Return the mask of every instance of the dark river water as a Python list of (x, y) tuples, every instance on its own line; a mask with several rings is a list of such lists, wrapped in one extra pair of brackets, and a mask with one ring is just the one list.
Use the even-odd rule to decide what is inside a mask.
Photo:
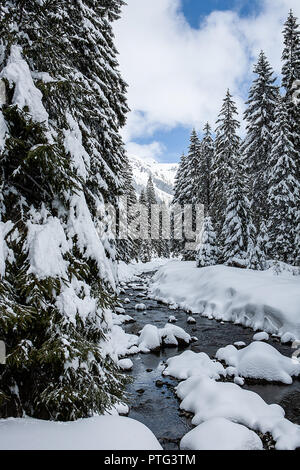
[[(164, 369), (164, 361), (183, 352), (183, 350), (190, 349), (196, 352), (206, 352), (212, 359), (218, 349), (238, 341), (243, 341), (248, 345), (252, 340), (254, 333), (252, 329), (228, 323), (223, 323), (208, 319), (199, 315), (194, 315), (197, 324), (189, 325), (187, 319), (189, 315), (183, 310), (170, 310), (167, 306), (142, 296), (146, 294), (145, 290), (140, 290), (129, 288), (121, 296), (121, 300), (127, 297), (132, 301), (128, 304), (123, 304), (127, 314), (133, 317), (136, 322), (125, 326), (125, 332), (136, 334), (147, 324), (153, 324), (160, 328), (166, 324), (171, 314), (178, 319), (176, 325), (181, 327), (191, 335), (198, 338), (197, 342), (184, 349), (174, 348), (166, 348), (158, 353), (140, 354), (131, 357), (134, 364), (132, 372), (127, 373), (135, 379), (127, 388), (130, 410), (129, 417), (136, 419), (149, 427), (158, 439), (164, 449), (175, 450), (179, 448), (179, 443), (182, 437), (193, 428), (190, 417), (179, 409), (180, 403), (174, 392), (174, 388), (179, 382), (161, 374)], [(275, 403), (281, 405), (285, 410), (287, 418), (295, 423), (300, 424), (300, 381), (295, 379), (293, 385), (259, 384), (246, 384), (244, 388), (258, 393), (268, 404)], [(290, 357), (293, 351), (290, 346), (283, 345), (275, 338), (271, 338), (268, 342), (283, 354)], [(140, 287), (145, 285), (151, 275), (142, 275), (134, 284)], [(137, 303), (144, 303), (147, 307), (146, 311), (138, 312), (134, 310)]]

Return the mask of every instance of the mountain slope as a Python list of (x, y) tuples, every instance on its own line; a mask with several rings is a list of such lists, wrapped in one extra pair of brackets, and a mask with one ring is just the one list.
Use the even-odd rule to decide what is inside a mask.
[(175, 178), (178, 167), (178, 163), (159, 163), (154, 160), (144, 160), (141, 158), (130, 154), (129, 159), (133, 172), (134, 184), (137, 194), (140, 195), (141, 191), (146, 188), (147, 182), (150, 175), (152, 176), (154, 186), (159, 202), (164, 202), (168, 204), (172, 201)]

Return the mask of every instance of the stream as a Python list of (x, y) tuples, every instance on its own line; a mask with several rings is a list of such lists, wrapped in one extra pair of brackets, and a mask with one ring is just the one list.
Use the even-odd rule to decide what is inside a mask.
[[(154, 273), (142, 274), (139, 279), (128, 283), (125, 287), (125, 293), (121, 294), (120, 299), (122, 303), (126, 297), (130, 299), (130, 303), (124, 305), (127, 314), (134, 318), (135, 323), (128, 324), (123, 327), (127, 333), (136, 334), (147, 324), (152, 324), (160, 328), (164, 327), (170, 316), (174, 315), (177, 319), (176, 325), (181, 327), (191, 335), (197, 337), (198, 341), (185, 348), (165, 348), (157, 353), (140, 354), (130, 357), (133, 362), (133, 369), (128, 374), (133, 377), (133, 381), (127, 388), (130, 410), (129, 416), (145, 424), (155, 435), (165, 450), (178, 450), (181, 438), (192, 429), (191, 418), (188, 414), (179, 409), (180, 403), (175, 394), (174, 387), (179, 383), (174, 379), (163, 376), (164, 362), (169, 358), (177, 355), (187, 349), (197, 352), (204, 352), (213, 358), (218, 349), (238, 341), (244, 341), (247, 345), (252, 342), (254, 333), (252, 329), (230, 323), (223, 323), (194, 314), (196, 324), (187, 324), (188, 313), (180, 309), (170, 310), (167, 305), (148, 298), (146, 290), (142, 288)], [(300, 380), (294, 379), (293, 385), (263, 384), (245, 384), (244, 388), (258, 393), (268, 404), (275, 403), (281, 405), (285, 410), (287, 419), (300, 425)], [(270, 337), (269, 343), (283, 354), (290, 357), (293, 351), (290, 346), (281, 344), (277, 338)], [(147, 311), (136, 311), (134, 306), (138, 303), (144, 303), (147, 307)]]

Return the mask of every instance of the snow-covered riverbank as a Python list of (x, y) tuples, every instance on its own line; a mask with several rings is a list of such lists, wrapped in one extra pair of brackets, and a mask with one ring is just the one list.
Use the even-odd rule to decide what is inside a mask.
[(283, 340), (291, 340), (300, 339), (300, 276), (294, 276), (288, 272), (276, 275), (271, 271), (262, 272), (232, 268), (224, 266), (216, 266), (205, 268), (196, 268), (194, 262), (171, 261), (159, 269), (153, 279), (150, 291), (152, 298), (171, 304), (176, 304), (182, 308), (193, 313), (199, 313), (205, 316), (225, 321), (230, 321), (250, 327), (256, 330), (260, 330), (279, 335)]

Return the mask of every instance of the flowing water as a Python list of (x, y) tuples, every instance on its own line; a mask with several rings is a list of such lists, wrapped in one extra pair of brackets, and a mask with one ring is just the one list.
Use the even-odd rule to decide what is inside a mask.
[[(171, 310), (165, 305), (147, 298), (146, 289), (141, 289), (148, 280), (151, 274), (140, 276), (139, 281), (132, 282), (136, 287), (130, 287), (130, 283), (124, 294), (121, 295), (121, 300), (127, 297), (132, 301), (124, 305), (126, 313), (132, 316), (136, 322), (125, 326), (125, 332), (136, 334), (147, 324), (153, 324), (160, 328), (166, 324), (170, 316), (174, 315), (178, 320), (176, 325), (181, 327), (191, 335), (197, 337), (198, 341), (183, 349), (177, 348), (164, 348), (158, 353), (141, 354), (131, 357), (134, 365), (132, 371), (127, 373), (135, 380), (127, 388), (130, 410), (129, 417), (136, 419), (149, 427), (158, 439), (164, 449), (178, 450), (180, 439), (193, 428), (190, 416), (179, 409), (180, 403), (174, 392), (174, 387), (179, 383), (175, 380), (161, 375), (164, 368), (164, 362), (169, 358), (180, 354), (183, 350), (190, 349), (196, 352), (206, 352), (212, 359), (218, 349), (238, 341), (244, 341), (247, 345), (251, 342), (254, 334), (253, 330), (242, 326), (210, 320), (200, 315), (193, 315), (196, 320), (196, 324), (188, 325), (187, 320), (189, 315), (183, 310)], [(269, 404), (274, 403), (281, 405), (285, 410), (287, 418), (300, 425), (300, 381), (295, 379), (293, 385), (263, 384), (257, 384), (245, 385), (244, 388), (256, 392)], [(271, 338), (268, 342), (283, 354), (290, 357), (293, 351), (290, 346), (282, 345), (277, 338)], [(138, 312), (134, 310), (137, 303), (144, 303), (147, 307), (146, 311)]]

